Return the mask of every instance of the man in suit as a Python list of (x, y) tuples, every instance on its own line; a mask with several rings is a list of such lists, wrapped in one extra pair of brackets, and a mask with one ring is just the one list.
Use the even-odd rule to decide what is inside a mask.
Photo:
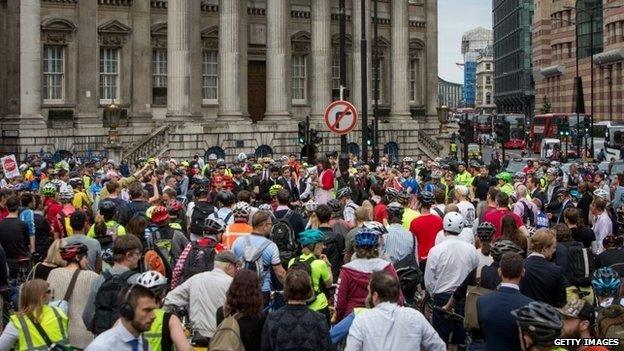
[(269, 190), (271, 186), (278, 184), (279, 167), (275, 166), (271, 166), (270, 169), (269, 178), (265, 179), (260, 182), (260, 189), (259, 197), (263, 202), (268, 203), (272, 200), (269, 194)]
[(502, 281), (497, 291), (482, 296), (477, 299), (477, 313), (480, 327), (485, 336), (485, 350), (521, 350), (517, 324), (515, 317), (511, 316), (511, 311), (515, 310), (534, 300), (520, 293), (519, 286), (520, 281), (524, 273), (522, 256), (517, 253), (507, 253), (502, 256), (498, 271)]
[(563, 269), (550, 261), (556, 250), (556, 240), (554, 231), (547, 229), (539, 229), (531, 238), (531, 246), (533, 251), (525, 260), (525, 275), (522, 280), (520, 286), (520, 291), (525, 295), (537, 301), (541, 301), (556, 307), (563, 307), (566, 303), (567, 298), (566, 294), (564, 273)]
[(298, 187), (297, 182), (293, 176), (293, 170), (288, 164), (284, 164), (281, 169), (281, 175), (278, 179), (278, 184), (280, 184), (283, 188), (289, 192), (290, 196), (290, 202), (292, 203), (298, 201), (300, 193)]

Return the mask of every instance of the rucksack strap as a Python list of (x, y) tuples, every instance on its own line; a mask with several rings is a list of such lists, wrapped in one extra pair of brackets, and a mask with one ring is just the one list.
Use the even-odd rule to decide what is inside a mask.
[(79, 268), (77, 269), (76, 269), (72, 276), (63, 300), (69, 302), (71, 296), (73, 292), (78, 276), (80, 273), (81, 269)]

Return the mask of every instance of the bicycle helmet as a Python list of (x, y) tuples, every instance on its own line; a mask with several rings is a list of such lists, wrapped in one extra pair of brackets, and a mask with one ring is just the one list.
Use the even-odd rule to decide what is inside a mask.
[(603, 246), (604, 248), (614, 246), (618, 247), (622, 246), (622, 237), (617, 237), (613, 235), (607, 235), (602, 241)]
[(61, 258), (65, 261), (70, 262), (78, 261), (83, 258), (83, 256), (87, 254), (89, 248), (85, 245), (80, 243), (73, 243), (60, 248), (60, 254)]
[(242, 162), (246, 160), (247, 160), (247, 155), (244, 153), (239, 153), (238, 157), (237, 155), (237, 160), (240, 162)]
[(403, 190), (399, 192), (397, 196), (397, 201), (402, 204), (407, 204), (410, 198), (410, 194), (406, 191), (408, 190)]
[(403, 205), (397, 202), (393, 202), (387, 205), (387, 212), (389, 217), (400, 218), (402, 218), (405, 209)]
[(216, 166), (219, 168), (225, 168), (226, 166), (226, 162), (225, 160), (221, 158), (216, 161)]
[(74, 177), (76, 178), (72, 178), (69, 180), (69, 184), (74, 188), (82, 187), (83, 185), (83, 180), (80, 178), (78, 177)]
[(512, 181), (512, 177), (510, 173), (506, 172), (501, 172), (496, 176), (498, 180), (499, 179), (505, 181), (506, 183), (510, 183)]
[(283, 189), (284, 188), (280, 185), (278, 184), (274, 184), (276, 185), (272, 185), (269, 189), (269, 196), (271, 197), (275, 197), (281, 189)]
[(607, 200), (606, 199), (610, 198), (609, 197), (609, 193), (603, 189), (601, 188), (597, 188), (593, 193), (594, 196), (597, 197)]
[(535, 344), (542, 346), (550, 346), (553, 341), (560, 336), (563, 326), (563, 321), (558, 311), (553, 307), (545, 303), (535, 301), (511, 312), (516, 318), (518, 324), (523, 332), (527, 332)]
[(492, 223), (486, 221), (481, 223), (480, 223), (478, 227), (477, 228), (477, 235), (482, 242), (490, 242), (496, 229), (495, 228)]
[(386, 228), (382, 223), (374, 221), (367, 221), (363, 223), (363, 228), (367, 229), (367, 230), (376, 232), (379, 234), (384, 234), (388, 233), (387, 229)]
[(521, 254), (525, 251), (513, 242), (509, 240), (498, 240), (492, 245), (491, 252), (492, 257), (494, 261), (499, 262), (503, 255), (509, 253), (516, 253)]
[(41, 190), (42, 194), (44, 197), (48, 197), (50, 198), (56, 196), (57, 192), (57, 188), (56, 187), (53, 183), (49, 182), (43, 186)]
[(139, 276), (137, 280), (137, 284), (142, 286), (150, 290), (154, 291), (158, 291), (164, 288), (166, 288), (168, 283), (167, 278), (160, 273), (156, 271), (146, 271)]
[(258, 206), (258, 210), (261, 211), (266, 211), (272, 213), (272, 209), (270, 204), (262, 204)]
[(227, 191), (220, 191), (217, 196), (217, 199), (220, 204), (225, 207), (231, 206), (235, 203), (236, 199), (235, 195), (230, 191), (225, 190)]
[(462, 231), (465, 226), (465, 222), (464, 218), (460, 213), (456, 212), (449, 212), (444, 216), (443, 223), (443, 228), (445, 232), (456, 234), (458, 235)]
[(231, 170), (232, 174), (243, 174), (244, 172), (243, 168), (239, 167), (233, 167)]
[(300, 235), (299, 236), (299, 240), (301, 245), (304, 246), (313, 245), (317, 243), (321, 242), (325, 240), (325, 234), (321, 231), (317, 229), (308, 229), (298, 234)]
[(249, 204), (245, 202), (239, 202), (234, 205), (234, 206), (232, 210), (232, 213), (235, 218), (248, 218), (251, 212), (251, 208)]
[(524, 172), (520, 171), (518, 172), (516, 172), (513, 177), (514, 181), (524, 181), (525, 177), (526, 179), (526, 174)]
[(594, 272), (592, 280), (592, 285), (597, 295), (603, 296), (608, 295), (616, 295), (619, 291), (621, 282), (618, 273), (613, 269), (609, 267), (602, 267)]
[(203, 228), (204, 234), (211, 235), (221, 234), (225, 231), (226, 227), (226, 225), (222, 219), (218, 218), (213, 218), (209, 217), (204, 221), (204, 225)]
[(396, 201), (397, 197), (398, 197), (399, 193), (396, 189), (392, 188), (387, 188), (385, 191), (385, 195), (387, 199), (389, 202), (393, 202)]
[(431, 173), (431, 178), (434, 179), (438, 179), (442, 178), (443, 174), (443, 172), (439, 170), (436, 170)]
[(211, 161), (216, 161), (217, 159), (217, 155), (213, 153), (211, 153), (210, 155), (209, 153), (208, 160)]
[(340, 202), (336, 199), (332, 199), (328, 201), (327, 204), (331, 209), (333, 213), (339, 212), (342, 210), (342, 206)]
[(263, 168), (263, 166), (259, 164), (254, 164), (253, 163), (252, 168), (255, 171), (262, 170)]
[(355, 247), (368, 247), (372, 248), (377, 247), (379, 240), (379, 232), (371, 230), (367, 228), (362, 228), (355, 234)]
[(350, 197), (351, 195), (351, 189), (348, 187), (344, 187), (337, 190), (336, 194), (336, 198), (339, 199), (343, 198), (344, 197)]
[(152, 212), (151, 219), (154, 224), (159, 225), (163, 224), (164, 223), (170, 219), (170, 217), (169, 212), (167, 208), (163, 206), (157, 206)]
[(102, 251), (102, 260), (110, 265), (113, 265), (114, 261), (113, 251), (112, 248), (109, 248)]
[(318, 206), (318, 204), (312, 199), (305, 203), (304, 207), (306, 211), (310, 212), (314, 212)]
[(170, 200), (167, 204), (167, 208), (170, 214), (175, 215), (177, 215), (181, 211), (183, 210), (183, 206), (181, 202), (177, 200)]
[(418, 195), (418, 198), (419, 202), (423, 205), (427, 205), (431, 206), (431, 205), (435, 204), (435, 199), (434, 194), (428, 191), (423, 191)]
[(74, 196), (74, 192), (72, 186), (68, 184), (65, 184), (61, 189), (59, 193), (59, 197), (61, 200), (65, 200), (67, 201), (72, 200)]
[(105, 199), (99, 203), (99, 213), (105, 217), (111, 217), (115, 216), (117, 208), (117, 206), (115, 202), (111, 200)]
[(405, 157), (403, 160), (404, 163), (412, 163), (413, 161), (413, 159), (412, 158), (408, 156), (409, 157)]

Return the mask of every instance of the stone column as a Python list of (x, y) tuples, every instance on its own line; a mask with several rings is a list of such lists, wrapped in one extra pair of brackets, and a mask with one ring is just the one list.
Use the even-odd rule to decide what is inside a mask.
[(77, 77), (77, 104), (76, 108), (77, 114), (76, 118), (78, 123), (90, 124), (101, 127), (101, 121), (98, 117), (99, 95), (99, 57), (98, 34), (98, 4), (94, 1), (80, 1), (76, 4), (78, 11), (78, 19), (77, 38), (75, 39), (78, 44)]
[(437, 0), (426, 0), (426, 71), (426, 87), (427, 91), (426, 96), (426, 115), (436, 121), (437, 121), (437, 92), (438, 70), (437, 66), (438, 50), (438, 31), (437, 8)]
[(332, 87), (331, 82), (331, 7), (330, 0), (318, 0), (312, 2), (311, 9), (311, 40), (312, 78), (311, 104), (312, 106), (311, 117), (318, 121), (322, 118), (326, 107), (331, 101), (331, 91)]
[(408, 82), (409, 72), (409, 14), (407, 1), (392, 1), (392, 2), (392, 18), (391, 22), (392, 26), (392, 97), (391, 116), (395, 119), (410, 119), (411, 115), (409, 109), (409, 86)]
[(43, 119), (41, 113), (41, 105), (42, 101), (41, 96), (42, 83), (41, 72), (41, 33), (40, 29), (41, 17), (41, 9), (39, 0), (22, 0), (20, 3), (20, 37), (20, 109), (21, 120), (31, 124), (43, 124)]
[(247, 46), (247, 41), (246, 28), (241, 25), (242, 16), (246, 16), (247, 6), (246, 1), (242, 1), (220, 0), (219, 5), (219, 95), (219, 107), (218, 116), (220, 121), (230, 121), (237, 122), (249, 120), (245, 115), (242, 92), (247, 89), (246, 80), (243, 82), (243, 76), (242, 67), (247, 68), (246, 50)]
[(148, 118), (151, 114), (152, 90), (151, 78), (152, 74), (151, 70), (152, 56), (150, 11), (151, 7), (149, 1), (134, 1), (131, 14), (133, 31), (132, 34), (132, 62), (133, 66), (132, 71), (132, 120), (133, 124), (141, 120), (148, 122)]
[(177, 119), (191, 116), (190, 107), (191, 85), (190, 87), (191, 56), (189, 40), (191, 30), (191, 24), (189, 20), (190, 15), (190, 11), (200, 11), (200, 8), (193, 9), (189, 6), (195, 1), (181, 0), (169, 0), (168, 5), (168, 24), (167, 31), (168, 63), (167, 116)]
[(291, 70), (289, 66), (291, 61), (290, 52), (290, 34), (289, 30), (290, 10), (290, 0), (267, 0), (267, 48), (266, 57), (267, 97), (265, 121), (277, 121), (290, 119), (290, 100), (291, 95), (289, 89), (291, 85), (289, 81), (291, 75), (289, 73)]
[(351, 100), (357, 108), (361, 111), (362, 105), (362, 92), (361, 88), (362, 84), (361, 67), (361, 36), (362, 30), (366, 30), (367, 46), (367, 78), (369, 114), (372, 114), (371, 103), (373, 98), (372, 91), (372, 78), (373, 74), (372, 65), (372, 53), (373, 39), (371, 34), (370, 25), (371, 19), (370, 4), (367, 0), (365, 9), (367, 22), (362, 27), (361, 18), (361, 0), (352, 0), (351, 20), (353, 24), (353, 34), (352, 38), (353, 56), (353, 82), (351, 92)]

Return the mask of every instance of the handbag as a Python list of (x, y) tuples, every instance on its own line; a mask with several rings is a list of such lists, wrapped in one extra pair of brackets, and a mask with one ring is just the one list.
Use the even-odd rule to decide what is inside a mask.
[(467, 290), (466, 303), (465, 301), (464, 325), (465, 329), (470, 330), (480, 329), (477, 311), (477, 299), (481, 296), (494, 291), (484, 288), (480, 286), (481, 274), (482, 266), (477, 268), (476, 273), (476, 285), (472, 285), (468, 286)]
[(66, 346), (54, 343), (51, 340), (45, 331), (41, 326), (40, 324), (36, 322), (31, 320), (32, 323), (35, 327), (40, 335), (44, 340), (49, 349), (46, 350), (55, 351), (73, 351), (74, 349), (70, 346)]
[(69, 284), (63, 299), (50, 302), (49, 305), (62, 309), (65, 313), (69, 313), (69, 301), (72, 294), (79, 274), (81, 270), (80, 268), (75, 270), (72, 276)]

